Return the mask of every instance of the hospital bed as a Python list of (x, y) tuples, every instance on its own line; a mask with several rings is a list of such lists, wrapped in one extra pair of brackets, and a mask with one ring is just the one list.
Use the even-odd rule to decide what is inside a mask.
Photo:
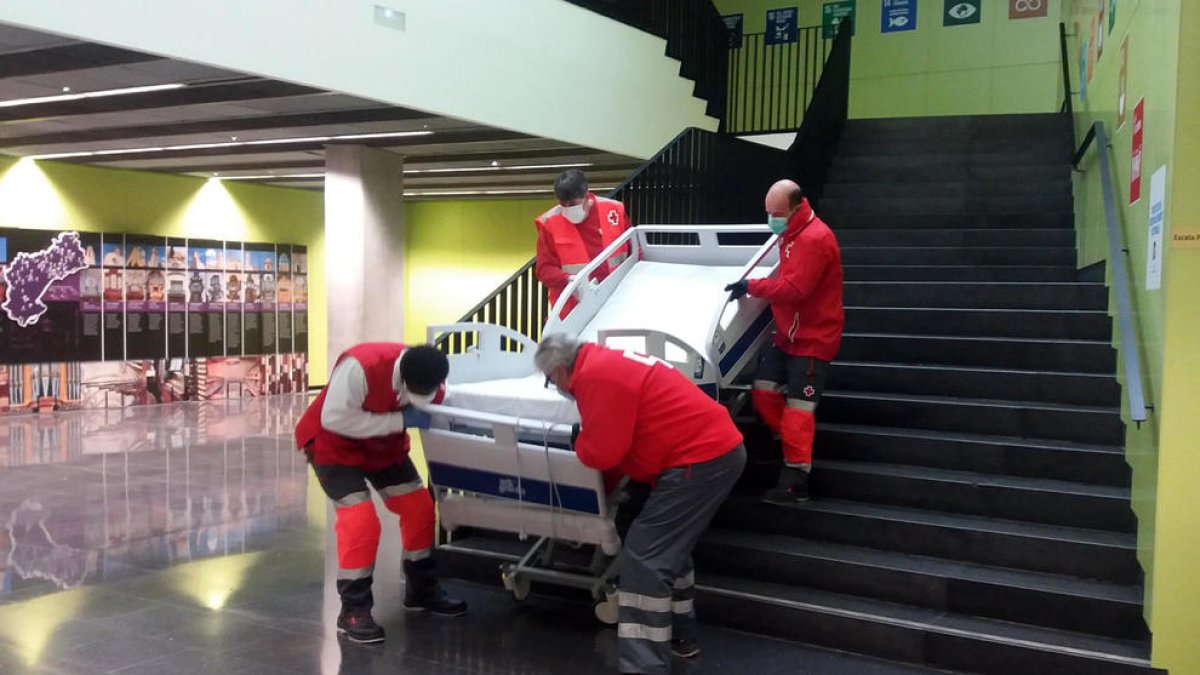
[[(487, 323), (463, 323), (428, 327), (429, 342), (454, 335), (470, 346), (465, 353), (451, 355), (446, 399), (439, 405), (427, 407), (430, 419), (420, 435), (444, 530), (450, 533), (467, 526), (537, 538), (520, 562), (502, 567), (502, 580), (518, 599), (524, 599), (533, 581), (586, 589), (596, 602), (596, 616), (609, 624), (617, 621), (612, 581), (620, 540), (614, 520), (619, 491), (609, 489), (600, 473), (583, 465), (569, 448), (571, 425), (580, 420), (574, 403), (549, 388), (532, 362), (537, 343), (512, 329)], [(765, 301), (747, 296), (731, 304), (723, 286), (737, 279), (769, 276), (777, 264), (776, 238), (762, 225), (644, 226), (629, 230), (576, 276), (553, 307), (542, 334), (561, 333), (662, 359), (681, 371), (712, 396), (747, 373), (770, 334), (770, 314)], [(555, 560), (558, 550), (594, 546), (591, 563), (566, 567)], [(605, 277), (596, 272), (610, 257), (625, 252), (629, 255)], [(573, 296), (578, 304), (564, 315), (564, 308)]]

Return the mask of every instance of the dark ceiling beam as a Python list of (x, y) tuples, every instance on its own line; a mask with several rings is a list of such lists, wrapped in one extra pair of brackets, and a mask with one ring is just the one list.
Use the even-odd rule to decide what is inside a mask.
[(219, 119), (175, 123), (119, 127), (106, 127), (0, 139), (0, 148), (25, 147), (65, 144), (83, 144), (91, 142), (164, 137), (211, 133), (242, 132), (267, 129), (361, 123), (440, 119), (419, 111), (397, 107), (371, 108)]
[[(425, 168), (448, 162), (460, 162), (521, 161), (525, 163), (560, 163), (570, 159), (597, 155), (602, 153), (587, 148), (576, 147), (542, 150), (519, 150), (469, 154), (409, 156), (405, 159), (405, 168)], [(301, 170), (316, 171), (323, 170), (325, 165), (324, 158), (315, 154), (311, 160), (288, 160), (241, 163), (222, 162), (219, 158), (214, 158), (213, 162), (191, 161), (185, 163), (153, 166), (143, 169), (173, 173), (194, 173), (231, 172), (264, 173), (271, 170)], [(626, 162), (635, 169), (639, 161), (612, 156), (611, 162), (615, 164)], [(122, 161), (125, 157), (97, 158), (96, 165)], [(85, 161), (93, 158), (80, 158), (75, 161)], [(609, 159), (604, 159), (605, 164), (611, 163)], [(142, 167), (121, 167), (142, 169)]]
[[(177, 150), (163, 150), (68, 158), (63, 160), (84, 163), (100, 163), (111, 161), (175, 157), (213, 157), (255, 154), (309, 152), (323, 150), (329, 142), (306, 142), (231, 146)], [(408, 145), (437, 146), (470, 143), (523, 140), (535, 138), (522, 133), (496, 129), (439, 131), (433, 134), (400, 138), (363, 139), (352, 143), (375, 147), (400, 148)]]
[(28, 50), (0, 55), (0, 78), (28, 77), (68, 71), (162, 60), (161, 57), (98, 44), (84, 43), (76, 43), (45, 48)]
[[(534, 175), (549, 173), (556, 175), (566, 168), (551, 168), (535, 170), (506, 168), (502, 162), (500, 169), (492, 169), (466, 170), (461, 171), (412, 174), (407, 175), (405, 180), (439, 177), (470, 178), (488, 178), (497, 176)], [(578, 167), (588, 174), (595, 172), (620, 171), (632, 172), (639, 165), (631, 160), (624, 162), (594, 162), (592, 166)], [(556, 161), (528, 162), (533, 165), (563, 163)], [(406, 161), (405, 168), (420, 169)]]
[(0, 122), (12, 122), (26, 120), (41, 120), (70, 116), (205, 104), (319, 94), (325, 92), (305, 86), (276, 81), (254, 78), (250, 80), (200, 84), (170, 90), (25, 105), (0, 109)]

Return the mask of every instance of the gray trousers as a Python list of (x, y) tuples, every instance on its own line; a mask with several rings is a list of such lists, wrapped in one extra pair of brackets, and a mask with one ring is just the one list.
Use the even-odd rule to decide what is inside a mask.
[(632, 524), (624, 542), (619, 568), (618, 594), (619, 612), (618, 639), (618, 666), (621, 673), (666, 674), (670, 672), (670, 645), (672, 640), (694, 640), (696, 631), (694, 576), (691, 553), (741, 474), (746, 460), (745, 447), (741, 444), (734, 450), (708, 462), (668, 470), (660, 474), (643, 508)]

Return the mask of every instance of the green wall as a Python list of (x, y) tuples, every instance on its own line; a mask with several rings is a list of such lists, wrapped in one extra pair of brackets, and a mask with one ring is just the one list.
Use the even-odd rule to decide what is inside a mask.
[(552, 197), (544, 199), (408, 202), (405, 207), (405, 341), (425, 342), (427, 325), (455, 322), (525, 263), (534, 256), (536, 244), (535, 218), (554, 204)]
[[(1007, 1), (982, 0), (983, 15), (980, 24), (943, 27), (941, 0), (918, 0), (917, 30), (886, 34), (880, 32), (881, 0), (857, 0), (851, 71), (850, 118), (856, 118), (1052, 112), (1058, 110), (1062, 99), (1058, 28), (1061, 0), (1051, 0), (1047, 18), (1009, 20)], [(764, 31), (766, 10), (791, 6), (799, 8), (799, 26), (820, 25), (823, 3), (812, 0), (714, 0), (722, 14), (744, 13), (745, 33)]]
[[(1084, 73), (1085, 95), (1075, 97), (1077, 133), (1080, 137), (1095, 120), (1103, 122), (1111, 135), (1113, 176), (1101, 176), (1093, 149), (1075, 177), (1077, 227), (1082, 265), (1107, 258), (1100, 180), (1113, 180), (1118, 198), (1118, 216), (1128, 260), (1140, 359), (1148, 402), (1154, 406), (1146, 425), (1127, 427), (1127, 459), (1133, 469), (1133, 505), (1138, 518), (1138, 555), (1146, 576), (1145, 615), (1153, 634), (1153, 664), (1174, 674), (1200, 673), (1200, 651), (1194, 647), (1200, 621), (1195, 599), (1200, 596), (1200, 579), (1194, 572), (1200, 549), (1195, 516), (1200, 513), (1200, 492), (1195, 489), (1195, 477), (1200, 474), (1200, 418), (1194, 412), (1200, 397), (1200, 361), (1194, 357), (1194, 337), (1200, 330), (1200, 303), (1194, 290), (1200, 286), (1200, 249), (1172, 246), (1171, 235), (1178, 230), (1200, 231), (1200, 119), (1193, 113), (1200, 105), (1200, 64), (1185, 46), (1200, 40), (1200, 3), (1180, 0), (1119, 0), (1111, 34), (1107, 16), (1099, 23), (1099, 5), (1089, 0), (1066, 0), (1064, 17), (1070, 33), (1073, 89), (1080, 89), (1080, 58), (1094, 60), (1090, 79)], [(1162, 288), (1147, 288), (1150, 177), (1162, 166), (1167, 166)], [(1134, 106), (1144, 98), (1141, 199), (1129, 204)], [(1118, 108), (1121, 42), (1127, 39), (1126, 120), (1118, 126)], [(1101, 53), (1097, 54), (1092, 22), (1104, 33)]]
[(0, 227), (63, 229), (193, 237), (307, 245), (309, 256), (309, 371), (312, 384), (324, 384), (326, 376), (326, 313), (323, 221), (323, 198), (320, 192), (263, 186), (160, 173), (88, 167), (66, 163), (25, 160), (0, 155)]

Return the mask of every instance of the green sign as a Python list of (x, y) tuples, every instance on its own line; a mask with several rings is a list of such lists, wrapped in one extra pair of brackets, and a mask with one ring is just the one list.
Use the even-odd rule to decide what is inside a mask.
[(855, 22), (856, 0), (841, 0), (833, 2), (828, 2), (823, 5), (822, 17), (823, 39), (831, 39), (836, 36), (839, 25), (843, 18), (848, 18), (852, 21), (851, 30), (852, 36), (856, 28)]
[(943, 26), (954, 26), (981, 23), (981, 0), (944, 0)]

